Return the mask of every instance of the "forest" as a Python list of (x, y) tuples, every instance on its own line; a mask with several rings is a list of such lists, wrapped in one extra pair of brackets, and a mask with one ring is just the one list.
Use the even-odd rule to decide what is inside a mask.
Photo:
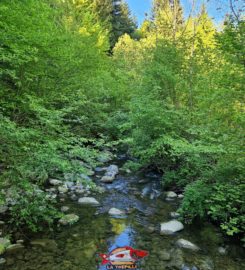
[[(0, 150), (0, 216), (4, 215), (8, 227), (36, 232), (48, 227), (52, 229), (61, 215), (56, 206), (56, 199), (47, 196), (42, 192), (50, 178), (62, 179), (72, 174), (80, 182), (79, 175), (89, 175), (90, 168), (98, 167), (98, 158), (107, 150), (126, 153), (130, 158), (123, 167), (129, 171), (155, 171), (161, 174), (161, 190), (174, 190), (185, 195), (178, 210), (186, 224), (197, 220), (213, 222), (226, 235), (244, 240), (245, 220), (245, 160), (244, 149), (245, 119), (244, 115), (245, 73), (245, 25), (243, 11), (234, 7), (224, 19), (223, 27), (218, 27), (208, 13), (205, 4), (186, 18), (179, 0), (154, 0), (151, 12), (139, 27), (126, 2), (113, 0), (1, 0), (0, 5)], [(93, 189), (97, 186), (90, 182)]]

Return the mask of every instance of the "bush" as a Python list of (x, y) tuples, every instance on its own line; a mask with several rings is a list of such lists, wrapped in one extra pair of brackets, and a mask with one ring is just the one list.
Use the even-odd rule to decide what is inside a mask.
[(12, 189), (11, 196), (12, 205), (11, 209), (11, 216), (10, 223), (14, 225), (15, 229), (26, 228), (34, 232), (40, 231), (47, 228), (52, 229), (51, 225), (53, 224), (56, 219), (62, 216), (55, 208), (55, 201), (51, 198), (44, 192), (37, 187), (32, 185), (27, 182), (23, 182), (20, 187)]
[(222, 183), (216, 184), (213, 188), (210, 198), (206, 201), (208, 205), (208, 213), (212, 219), (220, 223), (221, 228), (229, 235), (232, 235), (244, 232), (245, 230), (245, 206), (244, 202), (245, 194), (245, 184), (241, 182), (233, 183)]

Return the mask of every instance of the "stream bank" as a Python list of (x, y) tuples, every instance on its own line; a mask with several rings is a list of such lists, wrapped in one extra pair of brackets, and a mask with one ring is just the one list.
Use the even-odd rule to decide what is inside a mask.
[[(54, 232), (46, 231), (41, 234), (21, 239), (3, 255), (1, 269), (8, 270), (30, 270), (34, 269), (47, 270), (88, 270), (97, 269), (104, 270), (107, 266), (101, 266), (98, 254), (103, 253), (107, 254), (116, 247), (131, 246), (135, 248), (147, 250), (150, 255), (141, 261), (139, 269), (144, 270), (176, 269), (183, 270), (224, 270), (240, 270), (245, 269), (245, 262), (243, 258), (243, 248), (228, 241), (224, 238), (219, 229), (208, 223), (195, 224), (189, 225), (183, 224), (173, 233), (166, 231), (166, 223), (170, 222), (177, 223), (179, 218), (176, 212), (181, 201), (182, 197), (170, 192), (166, 193), (161, 191), (159, 184), (160, 178), (155, 174), (141, 175), (133, 175), (120, 169), (124, 161), (118, 160), (103, 167), (96, 168), (95, 173), (92, 177), (99, 187), (99, 192), (94, 192), (81, 186), (79, 190), (71, 182), (66, 191), (57, 181), (50, 184), (51, 194), (58, 196), (61, 210), (72, 219), (63, 220)], [(108, 170), (109, 165), (114, 165), (113, 170)], [(106, 181), (101, 181), (105, 175)], [(119, 171), (115, 170), (118, 165)]]

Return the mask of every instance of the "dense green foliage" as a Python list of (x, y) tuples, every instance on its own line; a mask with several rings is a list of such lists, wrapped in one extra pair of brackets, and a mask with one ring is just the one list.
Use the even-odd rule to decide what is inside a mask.
[[(130, 154), (139, 161), (126, 164), (127, 168), (154, 168), (163, 174), (163, 187), (186, 192), (180, 211), (188, 222), (196, 218), (209, 218), (220, 225), (227, 234), (233, 235), (244, 231), (244, 199), (245, 195), (244, 176), (244, 87), (245, 83), (244, 68), (244, 21), (227, 18), (223, 31), (217, 31), (204, 6), (197, 16), (184, 20), (182, 8), (179, 1), (154, 1), (152, 20), (146, 20), (135, 35), (135, 23), (126, 4), (120, 1), (24, 0), (3, 0), (0, 4), (0, 76), (0, 182), (5, 198), (21, 192), (27, 196), (16, 198), (17, 203), (12, 208), (12, 219), (20, 226), (26, 225), (33, 230), (38, 230), (36, 224), (51, 224), (54, 217), (59, 216), (49, 199), (39, 192), (38, 186), (42, 187), (50, 177), (64, 178), (64, 175), (75, 175), (77, 181), (83, 181), (79, 175), (89, 173), (88, 164), (92, 167), (96, 166), (98, 154), (111, 140), (116, 140), (129, 149)], [(113, 46), (113, 55), (107, 55)]]

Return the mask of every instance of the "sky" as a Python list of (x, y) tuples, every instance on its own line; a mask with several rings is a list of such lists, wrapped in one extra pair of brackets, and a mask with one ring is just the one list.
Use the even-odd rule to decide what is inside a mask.
[[(214, 20), (216, 24), (220, 24), (222, 21), (225, 15), (229, 9), (229, 0), (209, 0), (207, 4), (207, 9), (209, 14)], [(133, 15), (135, 15), (139, 24), (139, 25), (143, 22), (145, 15), (145, 13), (150, 13), (151, 8), (152, 0), (124, 0), (128, 3)], [(182, 5), (184, 8), (184, 12), (185, 16), (188, 16), (190, 11), (192, 0), (180, 0)], [(204, 1), (200, 0), (196, 0), (197, 5), (201, 5)]]

